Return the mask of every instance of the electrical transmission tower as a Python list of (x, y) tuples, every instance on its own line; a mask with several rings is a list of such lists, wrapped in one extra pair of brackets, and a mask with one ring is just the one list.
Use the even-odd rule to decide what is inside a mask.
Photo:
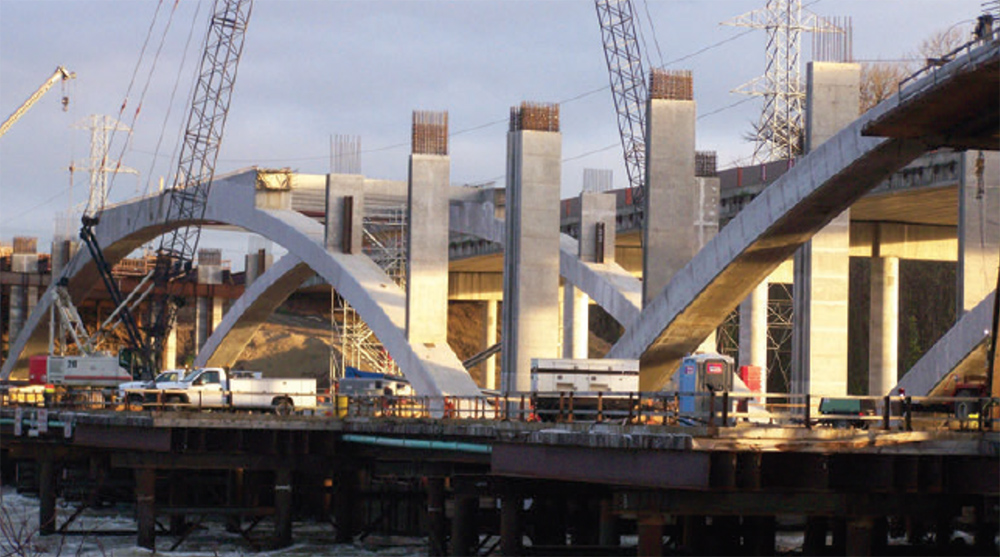
[(753, 162), (758, 163), (792, 158), (801, 153), (803, 137), (803, 108), (805, 93), (800, 70), (801, 32), (824, 33), (842, 33), (841, 29), (803, 9), (800, 0), (767, 0), (765, 8), (744, 14), (722, 23), (726, 25), (763, 29), (767, 34), (765, 74), (742, 85), (733, 91), (765, 98), (759, 122), (755, 125)]
[(128, 127), (111, 116), (103, 115), (91, 115), (73, 126), (77, 129), (86, 129), (90, 131), (90, 154), (86, 167), (81, 167), (71, 162), (70, 171), (85, 170), (89, 172), (89, 193), (86, 208), (83, 213), (88, 216), (93, 216), (106, 205), (108, 190), (108, 174), (126, 173), (133, 174), (138, 174), (137, 170), (117, 164), (109, 165), (108, 155), (109, 151), (109, 132), (122, 131), (130, 131)]

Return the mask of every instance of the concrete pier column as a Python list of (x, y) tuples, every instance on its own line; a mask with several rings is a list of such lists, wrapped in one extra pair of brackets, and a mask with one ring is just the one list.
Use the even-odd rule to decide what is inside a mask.
[(899, 319), (899, 259), (894, 257), (871, 257), (871, 291), (869, 347), (869, 396), (882, 396), (888, 393), (898, 382), (898, 341)]
[(1000, 221), (996, 217), (1000, 212), (1000, 153), (993, 151), (967, 151), (961, 154), (962, 169), (960, 173), (959, 194), (957, 298), (958, 318), (965, 312), (973, 308), (987, 295), (997, 287), (998, 255), (1000, 251)]
[[(253, 246), (245, 257), (245, 288), (251, 286), (256, 279), (267, 271), (273, 263), (273, 255), (265, 244), (261, 246)], [(259, 239), (251, 242), (257, 244), (262, 243)]]
[[(844, 395), (847, 391), (849, 253), (850, 249), (850, 214), (848, 210), (835, 217), (828, 225), (797, 251), (794, 257), (792, 393)], [(821, 62), (810, 62), (807, 68), (806, 127), (804, 151), (808, 152), (822, 144), (845, 126), (856, 119), (859, 113), (860, 66), (856, 64)]]
[(690, 71), (674, 71), (655, 70), (651, 73), (646, 125), (646, 177), (644, 197), (643, 244), (643, 301), (644, 305), (660, 293), (674, 275), (690, 261), (697, 251), (695, 160), (695, 124), (696, 108)]
[(523, 554), (523, 524), (522, 517), (523, 513), (524, 497), (514, 486), (506, 485), (503, 489), (501, 497), (500, 528), (500, 546), (501, 554), (505, 556), (517, 556)]
[(328, 174), (326, 181), (326, 200), (325, 245), (327, 251), (351, 254), (362, 254), (364, 204), (364, 176), (356, 174)]
[[(498, 302), (495, 300), (486, 300), (483, 305), (483, 332), (482, 349), (484, 350), (496, 344), (497, 340), (498, 308)], [(483, 380), (482, 383), (483, 388), (490, 390), (496, 389), (496, 356), (492, 356), (484, 361), (482, 365)]]
[(57, 516), (56, 503), (55, 475), (56, 475), (54, 458), (46, 457), (38, 460), (39, 472), (39, 534), (48, 535), (56, 533), (56, 520)]
[(414, 111), (412, 125), (412, 152), (409, 163), (407, 218), (407, 335), (411, 343), (447, 343), (448, 289), (448, 261), (450, 162), (447, 145), (448, 129), (447, 112)]
[(767, 393), (767, 351), (768, 317), (767, 312), (769, 283), (765, 280), (757, 286), (745, 300), (739, 305), (739, 366), (755, 366), (761, 368), (761, 391)]
[(439, 476), (431, 476), (426, 479), (427, 485), (428, 546), (429, 555), (433, 557), (439, 557), (446, 554), (446, 528), (445, 505), (445, 485), (444, 478)]
[(664, 528), (664, 520), (662, 516), (658, 515), (639, 517), (637, 526), (638, 542), (637, 554), (641, 556), (645, 556), (654, 557), (663, 555), (663, 545), (662, 541)]
[(155, 551), (156, 524), (155, 517), (155, 489), (156, 471), (152, 468), (139, 468), (134, 471), (135, 476), (137, 535), (137, 546)]
[(478, 498), (475, 494), (462, 493), (457, 495), (454, 500), (454, 515), (452, 519), (451, 540), (451, 555), (456, 556), (474, 555), (478, 544), (479, 537), (477, 528)]
[(292, 471), (287, 467), (282, 467), (275, 471), (274, 499), (275, 503), (275, 541), (276, 548), (289, 547), (292, 542), (292, 502), (293, 498)]
[(588, 357), (589, 341), (589, 304), (590, 300), (588, 296), (567, 282), (563, 287), (563, 340), (562, 345), (564, 358), (570, 358), (583, 359)]
[(222, 320), (224, 312), (224, 298), (217, 296), (213, 296), (211, 299), (211, 314), (209, 336), (213, 333)]
[(530, 391), (530, 358), (558, 358), (557, 347), (559, 343), (559, 210), (561, 175), (561, 140), (558, 105), (522, 103), (520, 107), (512, 107), (508, 140), (505, 228), (503, 315), (502, 325), (504, 348), (502, 355), (501, 390), (506, 393)]
[[(211, 334), (215, 320), (214, 314), (216, 302), (211, 293), (213, 287), (222, 283), (222, 254), (220, 249), (210, 248), (198, 249), (197, 285), (207, 287), (209, 291), (208, 296), (198, 296), (196, 303), (196, 325), (195, 352), (197, 353)], [(219, 299), (219, 312), (221, 321), (221, 299)]]

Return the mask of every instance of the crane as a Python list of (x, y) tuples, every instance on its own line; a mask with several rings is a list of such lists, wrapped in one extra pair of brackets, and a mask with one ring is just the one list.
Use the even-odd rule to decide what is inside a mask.
[(625, 166), (634, 204), (640, 203), (643, 197), (645, 162), (645, 103), (648, 97), (644, 70), (637, 38), (635, 11), (631, 0), (594, 0), (603, 38), (605, 56), (608, 68), (611, 88), (618, 119), (619, 130), (624, 154)]
[[(149, 379), (154, 371), (160, 371), (162, 351), (167, 337), (174, 324), (177, 309), (183, 302), (178, 279), (191, 270), (201, 231), (200, 222), (204, 216), (220, 147), (252, 5), (252, 0), (216, 0), (214, 7), (184, 135), (173, 186), (162, 194), (168, 198), (165, 223), (183, 223), (161, 237), (151, 281), (145, 283), (150, 291), (125, 298), (111, 272), (111, 266), (104, 256), (93, 230), (100, 222), (99, 211), (92, 216), (84, 215), (80, 235), (97, 266), (104, 284), (116, 307), (128, 338), (128, 345), (118, 356), (137, 378)], [(141, 328), (133, 311), (137, 306), (134, 301), (151, 293), (146, 329)]]
[[(67, 70), (63, 66), (59, 66), (49, 78), (17, 109), (0, 125), (0, 137), (6, 134), (10, 127), (17, 121), (58, 81), (66, 81), (75, 78), (76, 74)], [(68, 102), (68, 97), (63, 97), (62, 103), (65, 108)]]

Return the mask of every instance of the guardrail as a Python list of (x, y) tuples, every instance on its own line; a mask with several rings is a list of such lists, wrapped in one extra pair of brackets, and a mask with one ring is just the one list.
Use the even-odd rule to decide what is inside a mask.
[[(945, 54), (938, 58), (928, 58), (926, 65), (898, 83), (898, 98), (900, 103), (915, 94), (939, 83), (940, 68), (955, 60), (961, 54), (970, 54), (975, 48), (1000, 39), (1000, 27), (986, 31), (984, 35), (966, 43)], [(911, 87), (907, 90), (907, 86), (928, 75), (933, 78), (922, 87)]]
[[(983, 397), (878, 397), (856, 396), (822, 397), (807, 394), (727, 392), (640, 392), (620, 393), (567, 391), (469, 397), (375, 396), (354, 396), (320, 393), (239, 393), (273, 396), (315, 397), (315, 406), (295, 408), (284, 412), (279, 407), (262, 405), (252, 409), (308, 415), (325, 419), (373, 418), (471, 420), (562, 423), (609, 423), (627, 425), (697, 426), (715, 428), (758, 426), (804, 428), (840, 428), (894, 430), (1000, 430), (1000, 419), (986, 416), (1000, 406), (1000, 399)], [(172, 397), (180, 393), (165, 390), (129, 390), (143, 396), (142, 403), (129, 403), (101, 390), (78, 391), (54, 400), (51, 393), (35, 390), (0, 392), (0, 406), (58, 409), (124, 411), (195, 411), (222, 408), (201, 399), (185, 401)]]

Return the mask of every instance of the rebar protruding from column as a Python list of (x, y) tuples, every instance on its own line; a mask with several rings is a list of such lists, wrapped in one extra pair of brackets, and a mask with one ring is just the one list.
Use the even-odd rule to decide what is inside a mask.
[(430, 111), (414, 111), (412, 118), (412, 154), (439, 155), (448, 155), (448, 114), (445, 110), (440, 112)]
[(583, 191), (590, 193), (601, 193), (613, 189), (613, 171), (609, 169), (593, 169), (587, 168), (583, 170)]
[(832, 32), (812, 33), (812, 61), (848, 63), (853, 61), (853, 30), (851, 17), (846, 17), (817, 17), (817, 27), (834, 30)]
[(556, 132), (560, 131), (559, 122), (559, 105), (555, 103), (522, 102), (519, 107), (511, 107), (510, 116), (510, 131), (543, 131)]
[(717, 153), (714, 151), (696, 151), (695, 156), (695, 177), (714, 177), (718, 175), (717, 170)]
[(335, 174), (361, 174), (361, 136), (337, 135), (332, 138), (331, 145), (331, 172)]
[(37, 237), (25, 237), (19, 236), (13, 238), (13, 254), (37, 254)]
[(693, 78), (690, 70), (666, 70), (655, 68), (650, 73), (650, 84), (649, 91), (650, 99), (671, 100), (693, 100)]

